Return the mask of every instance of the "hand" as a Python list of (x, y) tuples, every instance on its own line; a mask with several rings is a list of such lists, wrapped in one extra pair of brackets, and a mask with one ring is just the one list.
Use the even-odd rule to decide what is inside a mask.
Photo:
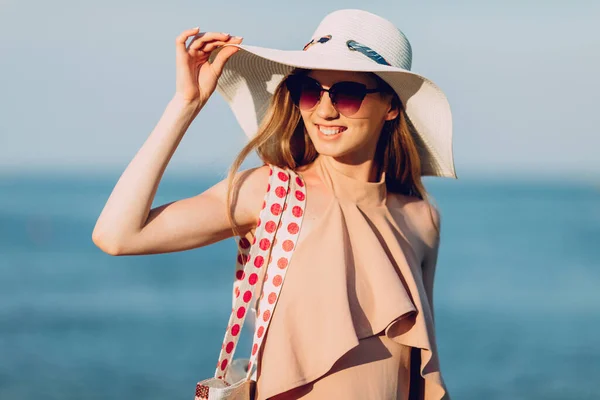
[[(187, 102), (194, 103), (201, 107), (205, 104), (216, 88), (217, 82), (229, 57), (239, 50), (236, 46), (229, 46), (219, 51), (212, 63), (208, 62), (211, 52), (228, 44), (239, 44), (243, 41), (241, 37), (233, 37), (228, 34), (211, 32), (199, 33), (199, 27), (182, 32), (176, 39), (176, 95)], [(191, 35), (195, 37), (186, 48), (186, 41)]]

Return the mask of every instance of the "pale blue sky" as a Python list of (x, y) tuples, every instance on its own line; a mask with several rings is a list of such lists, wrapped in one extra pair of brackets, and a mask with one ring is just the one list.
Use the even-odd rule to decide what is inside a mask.
[[(413, 45), (413, 70), (429, 77), (447, 93), (453, 110), (455, 160), (459, 177), (480, 174), (566, 176), (595, 179), (600, 178), (600, 1), (498, 1), (491, 3), (476, 1), (305, 1), (288, 3), (281, 1), (229, 1), (225, 2), (132, 0), (78, 1), (48, 1), (0, 0), (0, 172), (31, 169), (83, 171), (123, 169), (155, 125), (174, 90), (174, 39), (182, 30), (199, 25), (202, 30), (224, 31), (245, 37), (245, 44), (300, 50), (325, 14), (340, 8), (361, 8), (386, 17), (403, 30)], [(188, 131), (168, 170), (186, 172), (221, 170), (230, 163), (245, 139), (225, 102), (216, 94)]]

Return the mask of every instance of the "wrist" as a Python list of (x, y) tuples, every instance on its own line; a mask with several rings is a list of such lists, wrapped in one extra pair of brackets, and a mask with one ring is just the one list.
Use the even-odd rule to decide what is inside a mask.
[(199, 99), (192, 100), (185, 98), (180, 94), (176, 92), (172, 98), (170, 102), (173, 105), (184, 110), (191, 111), (195, 113), (201, 110), (204, 105)]

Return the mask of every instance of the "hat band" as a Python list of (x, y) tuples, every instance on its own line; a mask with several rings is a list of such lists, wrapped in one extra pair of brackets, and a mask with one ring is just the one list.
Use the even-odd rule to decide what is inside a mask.
[[(349, 40), (345, 42), (347, 46), (350, 51), (357, 51), (372, 60), (379, 64), (391, 66), (391, 64), (382, 56), (374, 50), (367, 46), (361, 44), (354, 40)], [(313, 39), (309, 42), (303, 47), (303, 51), (307, 51), (309, 48), (318, 43), (322, 44), (327, 42), (332, 39), (332, 35), (325, 35), (317, 40)]]

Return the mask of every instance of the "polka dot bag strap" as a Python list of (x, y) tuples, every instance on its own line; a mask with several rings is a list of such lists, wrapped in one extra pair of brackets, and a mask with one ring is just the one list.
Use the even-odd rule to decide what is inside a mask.
[(250, 361), (248, 367), (247, 380), (254, 374), (256, 360), (273, 313), (282, 287), (286, 272), (298, 239), (304, 213), (306, 193), (304, 183), (299, 175), (291, 171), (286, 171), (289, 177), (289, 186), (281, 220), (277, 228), (276, 237), (272, 245), (271, 254), (263, 283), (259, 306), (257, 310), (257, 318)]
[[(245, 263), (235, 294), (236, 298), (232, 311), (217, 365), (214, 377), (197, 383), (195, 400), (213, 399), (250, 398), (254, 382), (250, 380), (256, 356), (282, 284), (286, 269), (300, 229), (304, 206), (305, 192), (304, 184), (297, 174), (271, 165), (270, 176), (264, 203), (258, 221), (254, 240), (246, 256), (242, 259)], [(236, 348), (248, 309), (257, 290), (256, 286), (263, 282), (262, 275), (267, 267), (266, 278), (271, 274), (273, 286), (277, 283), (276, 290), (271, 290), (265, 301), (272, 304), (259, 307), (263, 312), (261, 323), (255, 333), (255, 341), (246, 378), (235, 382), (227, 382), (225, 378)]]

